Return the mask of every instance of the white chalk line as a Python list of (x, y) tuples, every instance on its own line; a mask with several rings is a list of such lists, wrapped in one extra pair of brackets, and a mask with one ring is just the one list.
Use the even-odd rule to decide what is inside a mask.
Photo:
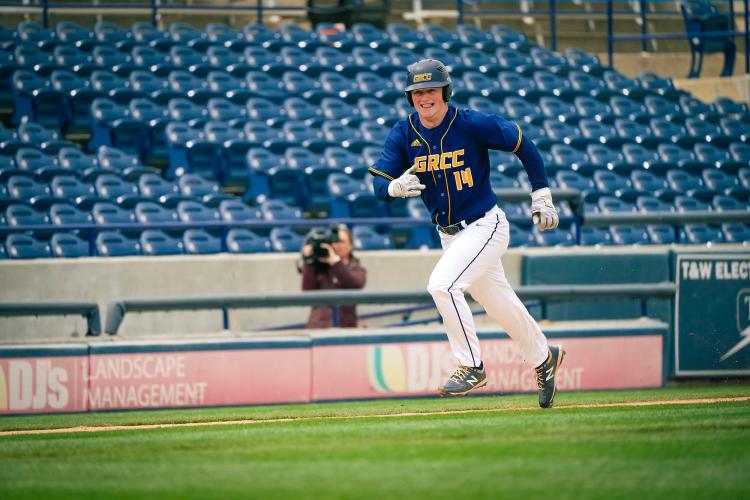
[[(260, 424), (267, 424), (310, 421), (319, 420), (339, 420), (373, 418), (415, 417), (428, 416), (456, 415), (478, 413), (493, 413), (523, 410), (542, 410), (538, 408), (524, 407), (483, 408), (421, 412), (408, 412), (377, 414), (313, 416), (303, 417), (286, 417), (258, 419), (225, 420), (193, 422), (96, 426), (81, 426), (60, 428), (38, 429), (31, 429), (0, 431), (0, 437), (5, 436), (105, 432), (132, 430), (165, 429), (176, 428)], [(640, 407), (678, 405), (692, 405), (750, 401), (750, 396), (665, 400), (625, 402), (560, 405), (549, 411), (572, 409), (587, 409), (629, 407)]]

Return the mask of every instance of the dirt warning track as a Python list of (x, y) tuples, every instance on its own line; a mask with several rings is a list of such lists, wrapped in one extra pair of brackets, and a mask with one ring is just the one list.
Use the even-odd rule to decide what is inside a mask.
[[(513, 407), (434, 411), (424, 412), (408, 412), (337, 416), (310, 416), (257, 419), (225, 420), (174, 423), (95, 426), (84, 426), (57, 428), (0, 431), (0, 437), (27, 435), (83, 433), (176, 428), (237, 425), (269, 424), (295, 422), (376, 418), (411, 417), (439, 416), (479, 413), (497, 413), (524, 410), (535, 410), (542, 411), (541, 409), (519, 406)], [(676, 405), (694, 405), (750, 401), (750, 396), (685, 399), (629, 402), (559, 405), (555, 409), (546, 411), (557, 411), (571, 409), (581, 409), (642, 407)]]

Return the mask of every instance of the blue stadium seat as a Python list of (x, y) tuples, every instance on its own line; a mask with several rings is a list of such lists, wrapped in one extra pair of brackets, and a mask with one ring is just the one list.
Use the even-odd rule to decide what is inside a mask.
[(8, 235), (5, 241), (6, 254), (9, 259), (23, 259), (46, 258), (51, 256), (49, 245), (46, 243), (26, 234), (13, 233)]
[[(266, 175), (270, 194), (272, 198), (283, 201), (291, 205), (298, 206), (305, 206), (308, 200), (307, 185), (305, 181), (305, 174), (304, 170), (290, 167), (286, 165), (278, 165), (268, 170)], [(266, 198), (262, 197), (255, 201), (261, 201)], [(250, 183), (254, 183), (254, 178)]]
[(616, 118), (614, 122), (614, 130), (618, 140), (623, 142), (633, 142), (638, 145), (642, 145), (646, 147), (653, 148), (662, 141), (654, 136), (649, 127), (646, 123), (640, 123), (627, 118)]
[(21, 201), (27, 202), (38, 196), (44, 196), (49, 194), (49, 189), (46, 184), (36, 181), (31, 175), (25, 174), (19, 175), (11, 175), (6, 182), (6, 186), (9, 197)]
[(537, 245), (547, 247), (565, 247), (575, 245), (575, 239), (572, 233), (568, 228), (560, 227), (553, 231), (539, 231), (535, 227), (532, 231), (532, 235)]
[(603, 66), (597, 56), (589, 54), (583, 50), (578, 48), (567, 48), (563, 50), (562, 55), (570, 65), (586, 73), (589, 73), (594, 76), (601, 77), (604, 72), (607, 68)]
[(171, 222), (177, 221), (177, 215), (173, 210), (166, 208), (159, 204), (154, 202), (137, 202), (134, 211), (136, 221), (142, 224), (147, 225), (156, 223)]
[(139, 66), (142, 70), (146, 70), (154, 73), (155, 75), (163, 77), (169, 74), (169, 72), (180, 69), (180, 67), (173, 63), (168, 53), (160, 50), (153, 46), (135, 45), (131, 51), (131, 57), (134, 63)]
[(178, 122), (182, 122), (192, 127), (202, 126), (208, 120), (208, 115), (206, 107), (193, 103), (189, 100), (184, 98), (177, 98), (169, 101), (167, 105), (167, 116), (173, 121)]
[(166, 31), (169, 37), (175, 42), (176, 46), (193, 46), (193, 43), (203, 38), (202, 32), (191, 25), (183, 22), (176, 22), (169, 25)]
[(212, 235), (206, 231), (201, 229), (189, 229), (184, 232), (182, 240), (184, 249), (186, 254), (201, 255), (210, 254), (214, 254), (222, 252), (222, 243), (221, 239)]
[(198, 174), (187, 173), (177, 178), (177, 184), (181, 193), (186, 196), (199, 197), (216, 194), (222, 192), (218, 184)]
[(317, 104), (325, 97), (333, 97), (336, 95), (332, 92), (327, 92), (321, 89), (319, 82), (312, 78), (300, 72), (294, 71), (285, 71), (281, 78), (282, 83), (285, 89), (288, 93), (305, 99)]
[(302, 219), (302, 212), (298, 207), (287, 204), (283, 200), (271, 199), (267, 199), (260, 204), (260, 209), (264, 220), (283, 220)]
[(426, 24), (421, 30), (424, 35), (424, 39), (433, 46), (438, 46), (448, 51), (457, 52), (466, 46), (460, 39), (456, 32), (446, 28), (437, 24)]
[(577, 70), (569, 71), (567, 78), (571, 87), (578, 95), (591, 97), (604, 102), (608, 101), (615, 94), (606, 87), (604, 80), (591, 74)]
[(97, 47), (106, 46), (106, 45), (113, 46), (121, 50), (128, 50), (135, 42), (130, 38), (130, 33), (114, 23), (105, 21), (99, 21), (93, 26), (92, 35), (99, 44)]
[(671, 189), (680, 193), (686, 193), (690, 194), (702, 189), (703, 186), (700, 178), (682, 170), (676, 169), (670, 169), (667, 173), (667, 180)]
[[(52, 30), (44, 27), (39, 23), (31, 21), (24, 21), (17, 24), (15, 32), (15, 36), (23, 42), (48, 48), (53, 47), (57, 42)], [(51, 45), (42, 45), (48, 41)]]
[(358, 128), (363, 140), (370, 145), (382, 147), (389, 133), (389, 130), (377, 123), (366, 122), (362, 122)]
[(89, 244), (88, 242), (73, 234), (67, 232), (63, 233), (54, 233), (50, 239), (50, 247), (52, 257), (61, 258), (74, 258), (85, 257), (89, 255)]
[(412, 28), (404, 24), (398, 23), (390, 23), (386, 26), (385, 31), (388, 35), (394, 44), (416, 51), (422, 51), (431, 44), (426, 41), (423, 33)]
[(363, 97), (358, 100), (356, 107), (361, 118), (367, 121), (373, 122), (386, 127), (392, 127), (399, 119), (394, 110), (393, 107), (375, 98), (369, 97)]
[(201, 132), (190, 127), (184, 123), (176, 122), (170, 122), (165, 129), (169, 155), (169, 166), (166, 174), (167, 178), (175, 178), (187, 173), (197, 173), (207, 178), (222, 181), (223, 172), (222, 155), (222, 149), (221, 145), (207, 141)]
[(290, 228), (284, 227), (276, 227), (270, 230), (270, 243), (273, 251), (278, 252), (298, 253), (300, 250), (304, 242), (304, 238)]
[[(670, 78), (664, 78), (651, 71), (644, 71), (635, 78), (643, 88), (671, 101), (677, 101), (683, 91), (680, 91), (675, 88), (673, 80)], [(646, 96), (650, 98), (654, 96)]]
[(674, 144), (661, 144), (657, 147), (657, 151), (660, 157), (661, 161), (677, 166), (683, 166), (684, 163), (694, 160), (693, 154), (691, 151)]
[(661, 225), (657, 224), (655, 225), (648, 225), (646, 229), (649, 238), (652, 244), (672, 244), (676, 242), (675, 228), (667, 225)]
[(584, 226), (580, 228), (580, 245), (585, 246), (605, 246), (613, 244), (611, 235), (607, 229), (596, 227), (590, 227)]
[(386, 250), (394, 248), (394, 244), (390, 237), (390, 236), (380, 233), (370, 226), (363, 226), (359, 225), (352, 228), (352, 242), (354, 250)]
[(606, 125), (601, 122), (592, 119), (584, 118), (577, 124), (582, 136), (588, 143), (613, 148), (619, 148), (627, 140), (625, 139), (617, 135), (616, 129), (609, 125)]
[(173, 64), (178, 67), (187, 69), (191, 73), (200, 77), (205, 77), (212, 68), (207, 62), (203, 54), (190, 47), (180, 45), (176, 45), (170, 48), (170, 58)]
[(254, 143), (246, 140), (243, 132), (235, 128), (231, 128), (227, 123), (220, 121), (209, 121), (204, 125), (203, 130), (204, 135), (207, 140), (220, 146), (222, 155), (221, 164), (223, 171), (222, 177), (224, 185), (231, 185), (237, 187), (245, 187), (248, 182), (248, 174), (246, 162), (246, 156), (248, 149), (254, 145)]
[(336, 145), (353, 152), (358, 153), (363, 151), (369, 147), (382, 147), (382, 144), (374, 145), (369, 141), (364, 140), (358, 128), (353, 128), (334, 121), (327, 120), (322, 123), (323, 138), (328, 142)]
[(736, 142), (732, 142), (729, 146), (729, 152), (732, 160), (742, 164), (746, 167), (750, 164), (750, 145), (744, 143)]
[(125, 181), (117, 175), (109, 174), (104, 174), (97, 177), (94, 183), (97, 195), (103, 198), (116, 199), (127, 196), (137, 195), (138, 193), (137, 187), (133, 183)]
[(310, 125), (316, 124), (320, 122), (319, 108), (311, 104), (304, 99), (297, 97), (291, 97), (284, 100), (283, 107), (283, 112), (289, 120), (303, 121)]
[(672, 211), (673, 207), (669, 204), (653, 196), (642, 195), (637, 197), (636, 202), (636, 209), (640, 212), (648, 213), (649, 212), (665, 212)]
[(496, 79), (474, 71), (468, 71), (464, 74), (463, 81), (467, 94), (462, 96), (461, 92), (456, 92), (456, 98), (460, 100), (465, 101), (472, 97), (481, 96), (489, 98), (494, 101), (498, 101), (510, 96), (519, 96), (527, 99), (532, 103), (536, 103), (544, 93), (538, 90), (534, 81), (527, 77), (510, 71), (502, 70)]
[[(213, 69), (222, 72), (226, 72), (237, 78), (244, 78), (245, 75), (254, 68), (252, 65), (248, 64), (233, 50), (225, 46), (213, 45), (207, 48), (206, 55), (206, 61)], [(237, 41), (236, 46), (242, 42)]]
[(536, 66), (530, 56), (527, 55), (509, 47), (499, 47), (494, 53), (495, 56), (499, 64), (503, 71), (515, 71), (523, 75), (528, 76), (532, 75), (534, 71), (545, 68), (540, 68)]
[(251, 145), (251, 148), (267, 148), (269, 151), (277, 154), (282, 152), (290, 145), (283, 138), (281, 131), (275, 128), (270, 127), (265, 123), (257, 121), (248, 121), (243, 127), (242, 131), (246, 141)]
[(258, 220), (262, 218), (260, 210), (257, 208), (252, 208), (247, 205), (237, 198), (220, 201), (219, 208), (221, 219), (227, 222), (238, 222)]
[(272, 41), (275, 37), (275, 32), (267, 28), (264, 24), (252, 23), (244, 26), (242, 30), (242, 34), (245, 40), (255, 45), (261, 45), (265, 42)]
[(616, 119), (627, 119), (637, 122), (644, 123), (648, 121), (649, 116), (641, 102), (631, 98), (623, 96), (611, 96), (608, 102)]
[(356, 112), (351, 105), (338, 98), (324, 98), (320, 104), (321, 116), (326, 122), (327, 120), (336, 121), (344, 125), (358, 125), (361, 121), (361, 117)]
[(205, 77), (199, 77), (189, 71), (176, 70), (169, 73), (165, 82), (166, 87), (149, 94), (153, 99), (161, 104), (166, 104), (170, 99), (187, 97), (192, 102), (201, 105), (207, 103), (210, 99), (215, 98), (224, 97), (223, 93), (208, 88)]
[(635, 211), (635, 206), (632, 204), (614, 196), (600, 196), (597, 201), (597, 205), (601, 213), (614, 213), (631, 212)]
[[(620, 150), (611, 148), (603, 144), (589, 144), (586, 148), (586, 153), (591, 163), (597, 167), (594, 178), (600, 190), (614, 191), (629, 188), (629, 184), (623, 177), (615, 182), (614, 180), (620, 177), (620, 174), (629, 172), (634, 168), (639, 168), (639, 166), (630, 164), (626, 162)], [(603, 167), (614, 172), (610, 172), (602, 171)], [(609, 189), (603, 189), (606, 185)]]
[(750, 210), (750, 206), (734, 197), (725, 195), (717, 195), (712, 198), (711, 204), (712, 208), (717, 211), (740, 210)]
[(612, 123), (615, 117), (608, 105), (589, 96), (580, 96), (573, 99), (578, 115), (583, 116), (607, 123)]
[(28, 68), (35, 71), (39, 76), (44, 77), (48, 76), (54, 70), (63, 68), (54, 62), (52, 55), (50, 53), (54, 47), (50, 47), (46, 50), (31, 44), (25, 43), (16, 44), (13, 50), (15, 61), (22, 67)]
[(91, 210), (92, 217), (94, 222), (99, 225), (110, 224), (116, 224), (131, 223), (135, 220), (132, 211), (117, 206), (114, 202), (95, 202)]
[(128, 108), (131, 117), (135, 120), (139, 121), (144, 124), (144, 132), (146, 136), (147, 142), (143, 147), (144, 155), (145, 160), (152, 164), (165, 164), (168, 159), (167, 148), (164, 135), (165, 128), (169, 120), (166, 107), (158, 104), (150, 99), (140, 98), (135, 98), (130, 101)]
[(711, 106), (715, 112), (722, 116), (731, 118), (732, 119), (745, 120), (750, 114), (747, 104), (737, 102), (728, 97), (722, 97), (716, 97), (712, 103)]
[(636, 100), (637, 102), (641, 102), (644, 96), (647, 95), (648, 91), (642, 88), (637, 81), (626, 76), (614, 69), (611, 68), (604, 71), (602, 77), (605, 83), (606, 87), (616, 95), (618, 94)]
[[(536, 145), (543, 150), (549, 150), (553, 144), (566, 144), (578, 148), (583, 147), (588, 141), (582, 137), (580, 129), (574, 125), (561, 122), (555, 119), (546, 119), (543, 123), (543, 137), (535, 140)], [(524, 133), (526, 133), (526, 127), (524, 127)]]
[(154, 256), (161, 255), (179, 255), (184, 253), (184, 249), (182, 241), (167, 234), (161, 230), (147, 229), (142, 231), (139, 240), (140, 246), (144, 255)]
[(612, 225), (609, 229), (612, 239), (614, 245), (634, 245), (649, 244), (650, 242), (648, 234), (645, 227), (621, 226)]
[(16, 168), (29, 175), (34, 175), (42, 179), (45, 179), (54, 175), (65, 171), (58, 165), (56, 157), (45, 153), (35, 148), (29, 147), (21, 147), (15, 153), (14, 158)]
[(24, 203), (11, 203), (6, 208), (4, 213), (6, 224), (9, 226), (19, 226), (42, 225), (50, 224), (46, 213), (39, 211)]
[(479, 111), (488, 114), (498, 114), (501, 112), (501, 108), (499, 104), (492, 100), (485, 97), (478, 96), (469, 98), (468, 103), (468, 107)]
[(238, 76), (234, 76), (224, 71), (217, 71), (215, 70), (208, 73), (206, 80), (207, 89), (212, 96), (224, 97), (236, 104), (244, 105), (254, 94), (246, 88), (244, 81)]
[(702, 175), (703, 184), (707, 190), (721, 192), (725, 192), (737, 186), (735, 177), (721, 170), (713, 168), (707, 168), (703, 170)]
[(30, 120), (55, 129), (60, 129), (65, 117), (65, 95), (51, 87), (43, 77), (28, 70), (18, 70), (13, 73), (11, 83), (13, 98), (13, 114), (11, 118), (11, 123), (16, 126), (26, 120)]
[(550, 150), (551, 160), (550, 169), (571, 169), (578, 170), (582, 172), (587, 172), (592, 170), (592, 166), (587, 155), (582, 151), (576, 149), (571, 146), (564, 144), (553, 144)]
[(90, 224), (92, 220), (91, 214), (87, 211), (83, 211), (68, 203), (53, 203), (48, 210), (48, 216), (50, 223), (55, 225), (78, 224)]
[(496, 59), (493, 55), (481, 49), (465, 47), (460, 50), (459, 54), (462, 64), (479, 72), (494, 77), (502, 70)]
[(179, 193), (179, 190), (176, 184), (168, 181), (159, 175), (151, 173), (147, 173), (140, 176), (137, 181), (138, 190), (141, 196), (156, 199), (166, 196), (175, 195)]
[(665, 119), (670, 121), (679, 122), (684, 121), (685, 116), (679, 106), (679, 105), (663, 97), (651, 95), (647, 95), (644, 99), (644, 104), (647, 114), (651, 116)]
[(503, 100), (503, 106), (508, 117), (514, 121), (517, 121), (525, 123), (535, 123), (539, 124), (543, 121), (543, 117), (538, 107), (519, 97), (508, 97)]
[[(263, 122), (269, 125), (277, 124), (281, 121), (279, 120), (280, 112), (280, 106), (267, 98), (251, 98), (246, 102), (247, 117), (251, 120)], [(260, 94), (265, 96), (265, 93)]]
[(685, 120), (685, 126), (688, 136), (694, 139), (696, 145), (703, 140), (711, 144), (725, 149), (736, 138), (731, 135), (728, 135), (723, 132), (719, 125), (697, 118), (689, 118)]
[(131, 33), (132, 37), (136, 42), (145, 46), (157, 47), (161, 50), (170, 47), (172, 44), (171, 37), (166, 33), (150, 23), (139, 22), (133, 24), (131, 27)]
[(539, 99), (539, 106), (543, 116), (547, 119), (553, 119), (567, 123), (577, 123), (580, 117), (577, 114), (576, 108), (571, 104), (566, 102), (559, 98), (550, 96), (544, 96)]
[[(356, 66), (368, 68), (373, 72), (384, 75), (389, 74), (396, 70), (396, 66), (392, 64), (389, 56), (372, 48), (360, 46), (352, 48), (352, 55), (353, 61)], [(390, 49), (393, 45), (389, 45)], [(405, 68), (401, 68), (402, 72)]]
[(89, 197), (95, 194), (94, 186), (89, 183), (83, 182), (74, 176), (72, 175), (59, 175), (54, 177), (53, 177), (50, 183), (51, 190), (53, 195), (62, 198), (74, 200), (80, 197)]
[(711, 206), (688, 195), (677, 195), (674, 200), (674, 205), (677, 212), (709, 211)]
[(637, 191), (657, 195), (668, 188), (667, 180), (662, 177), (658, 176), (652, 172), (642, 169), (638, 169), (631, 172), (630, 177), (633, 188)]
[(502, 24), (496, 24), (490, 27), (489, 32), (494, 40), (498, 45), (522, 52), (527, 52), (530, 44), (525, 34), (513, 30)]
[(145, 151), (144, 146), (147, 142), (146, 130), (143, 123), (130, 118), (127, 108), (119, 105), (110, 99), (98, 98), (93, 100), (91, 105), (92, 133), (89, 143), (89, 150), (96, 150), (101, 146), (109, 146), (118, 148), (126, 152), (142, 155)]
[(536, 66), (561, 77), (566, 77), (573, 68), (563, 57), (551, 50), (542, 47), (534, 46), (528, 51), (533, 62)]
[(98, 233), (95, 240), (95, 244), (97, 255), (107, 257), (132, 256), (136, 256), (141, 254), (141, 246), (138, 241), (128, 238), (118, 231), (103, 231)]
[(246, 111), (244, 107), (233, 103), (227, 99), (223, 98), (210, 98), (207, 103), (208, 116), (210, 120), (223, 121), (234, 127), (242, 124), (246, 121), (247, 117)]
[(559, 98), (567, 102), (571, 102), (574, 98), (583, 94), (583, 92), (573, 88), (568, 80), (556, 74), (546, 71), (535, 71), (533, 74), (533, 80), (536, 87), (542, 93)]
[(750, 243), (750, 228), (746, 224), (738, 223), (725, 223), (720, 226), (723, 234), (723, 240), (728, 243), (737, 243), (747, 245)]
[(511, 223), (510, 225), (509, 246), (514, 248), (518, 247), (522, 248), (527, 247), (532, 247), (539, 246), (533, 232), (531, 231)]
[(703, 224), (686, 224), (681, 231), (681, 242), (684, 242), (696, 244), (708, 244), (723, 243), (724, 239), (723, 234), (720, 228)]
[(637, 165), (657, 173), (663, 173), (672, 165), (662, 162), (657, 151), (652, 149), (647, 148), (640, 144), (633, 144), (625, 143), (622, 147), (622, 152), (626, 162), (632, 165)]
[(100, 146), (97, 151), (97, 160), (99, 167), (113, 172), (126, 179), (135, 179), (139, 176), (145, 173), (159, 173), (158, 170), (152, 167), (147, 167), (143, 165), (139, 157), (116, 148), (104, 146)]
[(97, 67), (93, 64), (89, 54), (71, 45), (59, 45), (53, 49), (53, 62), (60, 67), (67, 68), (82, 76), (88, 76)]
[(368, 96), (371, 96), (386, 104), (390, 104), (403, 97), (403, 93), (395, 88), (390, 80), (386, 79), (371, 71), (363, 71), (355, 75), (354, 81), (359, 91)]
[(680, 110), (683, 115), (711, 122), (717, 122), (720, 116), (711, 106), (690, 95), (681, 95), (678, 100)]
[(93, 65), (98, 69), (110, 71), (122, 77), (127, 77), (131, 73), (141, 67), (133, 63), (132, 59), (128, 53), (118, 50), (115, 46), (107, 44), (108, 45), (98, 45), (93, 47), (91, 56)]
[(458, 24), (456, 27), (456, 34), (463, 45), (467, 47), (473, 47), (479, 50), (491, 51), (497, 48), (498, 44), (494, 39), (491, 33), (484, 31), (477, 27), (471, 24)]
[(226, 237), (226, 247), (230, 253), (263, 253), (271, 251), (271, 244), (269, 240), (247, 229), (238, 228), (228, 230)]
[(177, 205), (177, 210), (178, 218), (183, 222), (197, 222), (218, 221), (220, 218), (218, 211), (206, 206), (198, 201), (180, 201)]
[(107, 96), (105, 92), (91, 87), (88, 79), (68, 71), (56, 70), (50, 76), (50, 85), (64, 96), (64, 108), (62, 112), (61, 127), (63, 134), (89, 132), (91, 124), (90, 108), (94, 99)]

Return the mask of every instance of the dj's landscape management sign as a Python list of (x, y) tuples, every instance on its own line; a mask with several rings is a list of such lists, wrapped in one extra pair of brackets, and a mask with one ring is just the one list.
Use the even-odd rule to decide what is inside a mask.
[(750, 375), (750, 254), (730, 254), (718, 255), (696, 254), (677, 255), (676, 268), (677, 294), (675, 304), (676, 375), (701, 376)]

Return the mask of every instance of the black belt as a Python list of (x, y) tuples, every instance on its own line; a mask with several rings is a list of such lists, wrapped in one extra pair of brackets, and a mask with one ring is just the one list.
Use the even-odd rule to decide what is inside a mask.
[(437, 225), (437, 229), (441, 232), (448, 235), (454, 235), (461, 231), (467, 227), (472, 223), (480, 219), (486, 215), (486, 212), (475, 217), (463, 220), (455, 224), (447, 226), (443, 226)]

